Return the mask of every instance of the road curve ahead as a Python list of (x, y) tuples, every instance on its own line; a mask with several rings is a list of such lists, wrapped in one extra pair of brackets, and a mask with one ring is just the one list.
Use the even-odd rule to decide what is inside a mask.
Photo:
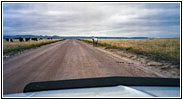
[(31, 82), (41, 81), (58, 80), (72, 79), (85, 78), (97, 77), (118, 76), (135, 76), (150, 77), (157, 76), (156, 74), (147, 72), (137, 68), (136, 67), (135, 65), (130, 65), (123, 62), (124, 63), (119, 63), (119, 59), (114, 57), (114, 56), (100, 50), (93, 46), (75, 39), (70, 39), (72, 40), (68, 40), (62, 41), (48, 45), (38, 48), (26, 51), (23, 53), (17, 56), (15, 56), (9, 59), (4, 59), (3, 64), (3, 90), (4, 94), (11, 93), (23, 92), (23, 89), (25, 85)]

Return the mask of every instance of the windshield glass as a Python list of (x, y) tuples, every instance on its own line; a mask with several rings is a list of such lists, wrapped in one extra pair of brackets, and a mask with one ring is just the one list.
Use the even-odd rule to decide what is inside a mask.
[(31, 82), (35, 82), (59, 80), (78, 79), (104, 77), (120, 76), (127, 77), (144, 77), (167, 78), (180, 78), (180, 3), (165, 3), (148, 3), (106, 2), (57, 2), (33, 3), (29, 2), (19, 3), (4, 2), (2, 6), (3, 10), (3, 41), (2, 39), (3, 47), (3, 94), (18, 93), (22, 93), (25, 86)]

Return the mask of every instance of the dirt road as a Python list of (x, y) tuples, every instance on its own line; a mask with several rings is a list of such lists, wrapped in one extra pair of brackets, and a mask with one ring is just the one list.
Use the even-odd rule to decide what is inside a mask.
[(8, 93), (13, 93), (22, 92), (25, 85), (31, 82), (39, 81), (58, 80), (70, 79), (85, 78), (97, 77), (116, 76), (131, 76), (154, 77), (160, 77), (162, 76), (158, 74), (147, 69), (140, 68), (139, 65), (131, 64), (122, 59), (104, 51), (85, 43), (78, 40), (72, 40), (68, 40), (62, 41), (48, 45), (35, 49), (26, 51), (23, 53), (19, 55), (13, 57), (9, 59), (4, 59), (3, 64), (3, 91), (5, 94)]

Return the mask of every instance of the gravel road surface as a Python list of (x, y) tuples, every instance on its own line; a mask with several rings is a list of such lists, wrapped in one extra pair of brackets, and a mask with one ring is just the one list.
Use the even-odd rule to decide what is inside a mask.
[(152, 77), (160, 77), (162, 76), (158, 74), (147, 69), (140, 68), (139, 65), (128, 63), (124, 60), (111, 54), (90, 45), (81, 41), (73, 39), (69, 39), (71, 40), (66, 40), (51, 44), (34, 49), (28, 50), (20, 54), (13, 57), (9, 58), (3, 60), (3, 94), (22, 92), (25, 85), (31, 82), (41, 81), (56, 80), (74, 79), (83, 78), (99, 77), (116, 76), (129, 76)]

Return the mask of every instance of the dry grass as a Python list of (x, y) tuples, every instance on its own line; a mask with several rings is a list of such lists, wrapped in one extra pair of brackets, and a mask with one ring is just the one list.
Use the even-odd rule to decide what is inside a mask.
[(49, 39), (45, 39), (36, 41), (31, 40), (27, 42), (19, 42), (19, 40), (17, 39), (13, 39), (13, 42), (8, 42), (5, 40), (3, 40), (3, 54), (13, 55), (24, 50), (37, 47), (41, 47), (40, 46), (52, 43), (63, 40), (64, 39), (51, 39), (53, 40)]
[[(124, 50), (135, 53), (140, 54), (151, 56), (156, 60), (165, 60), (172, 61), (176, 63), (179, 63), (180, 61), (180, 39), (178, 38), (173, 38), (171, 39), (99, 39), (99, 44), (100, 46), (104, 46), (107, 49), (119, 49)], [(93, 41), (90, 39), (85, 39), (85, 41), (89, 42)]]

